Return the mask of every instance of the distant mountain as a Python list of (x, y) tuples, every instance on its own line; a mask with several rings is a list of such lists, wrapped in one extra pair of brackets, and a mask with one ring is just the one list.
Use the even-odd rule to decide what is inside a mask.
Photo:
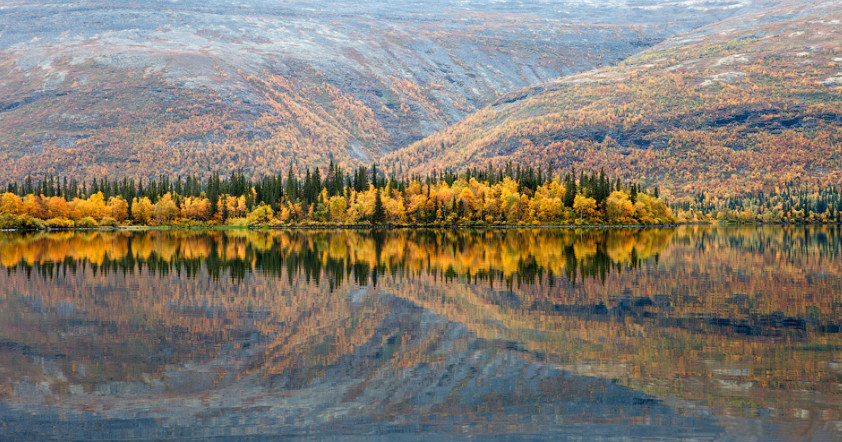
[(605, 169), (609, 175), (628, 179), (642, 177), (648, 184), (657, 184), (670, 195), (689, 198), (703, 192), (720, 197), (794, 183), (842, 184), (842, 10), (838, 1), (798, 2), (786, 3), (707, 26), (668, 40), (614, 66), (601, 68), (508, 94), (462, 122), (386, 157), (384, 163), (404, 172), (422, 173), (436, 168), (477, 166), (510, 161), (560, 169)]
[(324, 166), (330, 160), (350, 166), (378, 161), (385, 155), (457, 122), (510, 91), (616, 62), (679, 33), (763, 7), (765, 1), (733, 0), (679, 1), (640, 0), (618, 1), (464, 1), (454, 0), (353, 2), (349, 0), (311, 1), (136, 0), (116, 2), (101, 0), (12, 0), (0, 5), (0, 165), (0, 181), (47, 174), (72, 175), (79, 178), (194, 173), (241, 168), (257, 175), (285, 170), (289, 166)]

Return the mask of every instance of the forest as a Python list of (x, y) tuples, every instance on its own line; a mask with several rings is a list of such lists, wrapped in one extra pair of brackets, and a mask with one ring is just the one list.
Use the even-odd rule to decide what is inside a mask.
[(36, 182), (28, 177), (23, 183), (11, 182), (0, 197), (0, 227), (26, 229), (111, 227), (132, 225), (153, 226), (171, 225), (184, 226), (384, 225), (556, 225), (633, 224), (658, 225), (676, 223), (672, 209), (660, 199), (658, 187), (648, 189), (636, 182), (608, 178), (604, 172), (567, 171), (561, 173), (550, 166), (546, 170), (510, 164), (500, 168), (467, 168), (459, 174), (448, 169), (424, 176), (398, 177), (385, 174), (374, 163), (370, 168), (362, 166), (350, 173), (331, 163), (323, 176), (318, 168), (299, 174), (291, 168), (286, 175), (269, 175), (259, 179), (247, 178), (241, 170), (224, 178), (217, 172), (204, 179), (194, 175), (172, 179), (166, 176), (146, 181), (127, 178), (113, 182), (105, 178), (88, 181), (51, 176)]
[(373, 165), (348, 172), (331, 162), (324, 177), (318, 167), (300, 174), (291, 168), (285, 175), (269, 175), (259, 179), (248, 178), (241, 170), (224, 177), (217, 172), (206, 178), (193, 175), (148, 180), (125, 178), (114, 182), (105, 178), (88, 181), (52, 176), (37, 182), (28, 177), (23, 183), (11, 182), (0, 196), (0, 228), (47, 229), (131, 226), (200, 226), (389, 225), (394, 226), (489, 225), (654, 225), (703, 222), (768, 223), (834, 223), (842, 221), (842, 194), (837, 186), (788, 181), (767, 191), (748, 191), (723, 197), (714, 192), (699, 192), (691, 200), (667, 201), (656, 186), (649, 188), (635, 181), (608, 178), (604, 172), (560, 171), (550, 165), (546, 170), (508, 163), (503, 168), (468, 168), (458, 174), (447, 168), (427, 175), (396, 178)]

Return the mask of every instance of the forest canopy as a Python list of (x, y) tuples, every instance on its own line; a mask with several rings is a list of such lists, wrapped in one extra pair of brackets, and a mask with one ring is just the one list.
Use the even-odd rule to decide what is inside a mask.
[(386, 176), (374, 163), (370, 168), (360, 167), (348, 174), (331, 162), (324, 177), (319, 169), (305, 169), (303, 176), (290, 169), (286, 175), (272, 175), (252, 180), (239, 171), (223, 178), (216, 172), (206, 179), (192, 176), (143, 181), (126, 178), (118, 181), (101, 180), (83, 181), (52, 176), (36, 183), (29, 177), (22, 183), (11, 183), (0, 197), (0, 214), (4, 226), (12, 228), (62, 228), (131, 225), (285, 225), (310, 224), (349, 225), (365, 224), (413, 225), (596, 224), (669, 224), (677, 220), (671, 208), (659, 198), (658, 188), (647, 189), (637, 183), (610, 179), (602, 172), (542, 170), (508, 163), (504, 168), (467, 169), (460, 173), (445, 170), (425, 176), (402, 177)]

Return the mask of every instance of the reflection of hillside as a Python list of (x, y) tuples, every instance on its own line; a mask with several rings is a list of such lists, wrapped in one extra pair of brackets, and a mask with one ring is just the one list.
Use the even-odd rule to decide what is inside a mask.
[[(171, 367), (234, 358), (235, 364), (214, 366), (213, 383), (252, 375), (286, 387), (301, 387), (346, 365), (362, 370), (416, 368), (443, 362), (436, 348), (455, 344), (443, 331), (415, 318), (411, 325), (395, 323), (395, 305), (412, 303), (491, 340), (585, 374), (615, 378), (629, 386), (728, 406), (743, 404), (814, 411), (829, 401), (839, 403), (836, 385), (842, 383), (840, 322), (842, 315), (842, 235), (839, 227), (722, 228), (698, 226), (675, 229), (567, 230), (332, 231), (92, 232), (78, 233), (0, 234), (4, 271), (0, 272), (0, 396), (10, 396), (21, 382), (45, 382), (58, 394), (77, 384), (89, 389), (108, 382), (156, 379), (167, 382)], [(810, 390), (809, 394), (791, 395), (796, 390)]]
[[(571, 276), (604, 274), (612, 269), (611, 257), (634, 266), (638, 259), (656, 254), (668, 242), (669, 230), (576, 231), (500, 230), (477, 232), (462, 231), (336, 232), (174, 231), (152, 232), (54, 232), (29, 235), (0, 234), (0, 249), (8, 274), (2, 281), (4, 306), (2, 339), (11, 345), (44, 356), (70, 353), (90, 366), (68, 369), (67, 381), (91, 385), (111, 379), (130, 381), (158, 371), (162, 365), (214, 357), (225, 343), (242, 343), (251, 332), (260, 336), (261, 348), (245, 369), (273, 376), (294, 374), (296, 383), (319, 375), (340, 356), (365, 343), (388, 312), (364, 299), (365, 290), (342, 282), (352, 279), (365, 287), (380, 275), (430, 275), (437, 280), (464, 276), (474, 279), (524, 283), (541, 281), (542, 275), (565, 273)], [(6, 365), (11, 380), (31, 370), (15, 370)], [(108, 360), (121, 360), (121, 365), (109, 364)]]
[[(90, 385), (112, 381), (137, 381), (147, 375), (160, 376), (165, 364), (178, 364), (193, 360), (207, 360), (232, 345), (236, 348), (261, 345), (250, 365), (268, 375), (289, 372), (293, 367), (308, 367), (307, 372), (295, 374), (309, 379), (319, 375), (340, 356), (367, 340), (385, 312), (368, 303), (354, 304), (347, 290), (326, 290), (297, 276), (290, 285), (287, 280), (252, 276), (238, 282), (225, 279), (214, 282), (206, 271), (201, 271), (196, 278), (182, 278), (175, 274), (153, 276), (146, 270), (125, 277), (122, 273), (95, 276), (91, 269), (53, 277), (53, 279), (15, 275), (2, 279), (4, 309), (1, 313), (0, 338), (3, 350), (21, 350), (38, 358), (66, 358), (71, 365), (61, 367), (68, 382)], [(13, 365), (3, 365), (4, 380), (18, 381), (30, 378), (41, 370), (15, 369)]]
[(481, 337), (502, 340), (579, 372), (617, 378), (627, 385), (686, 398), (696, 398), (727, 406), (738, 405), (731, 412), (743, 414), (742, 405), (769, 407), (790, 418), (793, 410), (810, 410), (810, 417), (822, 421), (833, 418), (816, 414), (830, 403), (838, 404), (842, 371), (837, 369), (842, 343), (839, 319), (842, 315), (842, 288), (839, 228), (770, 228), (724, 229), (691, 227), (679, 229), (669, 247), (661, 253), (657, 264), (636, 270), (608, 274), (605, 280), (586, 280), (576, 284), (544, 278), (542, 283), (506, 290), (423, 277), (383, 282), (396, 292), (423, 307), (472, 328)]

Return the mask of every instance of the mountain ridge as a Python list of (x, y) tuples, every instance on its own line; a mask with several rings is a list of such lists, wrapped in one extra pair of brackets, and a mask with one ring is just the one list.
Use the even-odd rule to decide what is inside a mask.
[(0, 30), (0, 93), (0, 160), (9, 166), (0, 175), (0, 182), (56, 174), (81, 178), (194, 174), (242, 169), (253, 175), (282, 172), (294, 163), (298, 168), (323, 166), (330, 161), (349, 166), (380, 161), (383, 155), (458, 122), (510, 90), (617, 61), (669, 37), (710, 22), (763, 7), (762, 1), (668, 2), (649, 0), (614, 4), (521, 2), (376, 2), (363, 5), (337, 0), (328, 3), (301, 1), (279, 5), (264, 0), (242, 4), (223, 1), (151, 2), (143, 0), (117, 5), (96, 0), (71, 3), (42, 0), (20, 0), (1, 10), (5, 25)]
[(512, 161), (543, 167), (601, 169), (620, 178), (642, 177), (645, 183), (661, 186), (667, 196), (690, 197), (703, 192), (725, 197), (742, 192), (768, 190), (795, 180), (812, 183), (839, 184), (842, 176), (841, 89), (836, 79), (842, 67), (838, 2), (829, 1), (816, 3), (788, 2), (767, 10), (713, 24), (666, 41), (613, 66), (571, 75), (557, 81), (511, 92), (460, 123), (386, 157), (385, 163), (412, 174), (436, 168), (475, 166)]

